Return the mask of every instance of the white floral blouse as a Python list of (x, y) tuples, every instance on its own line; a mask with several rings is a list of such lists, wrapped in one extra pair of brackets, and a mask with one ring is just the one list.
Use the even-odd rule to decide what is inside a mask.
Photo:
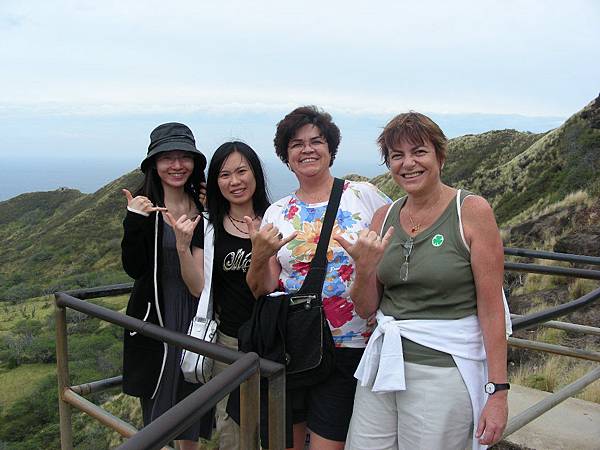
[[(264, 215), (263, 224), (272, 223), (286, 236), (297, 230), (299, 235), (278, 252), (277, 257), (282, 269), (279, 278), (279, 290), (289, 293), (298, 291), (301, 287), (316, 249), (327, 205), (327, 202), (308, 204), (300, 200), (296, 195), (292, 194), (279, 200), (270, 206)], [(345, 250), (332, 238), (329, 243), (327, 255), (328, 261), (327, 271), (322, 293), (324, 308), (336, 345), (342, 347), (365, 347), (367, 338), (371, 332), (367, 330), (366, 321), (355, 314), (353, 302), (348, 296), (348, 292), (354, 278), (354, 262)], [(332, 235), (340, 234), (348, 240), (355, 240), (361, 230), (369, 227), (375, 211), (385, 204), (390, 203), (390, 199), (370, 183), (346, 181), (345, 184)]]

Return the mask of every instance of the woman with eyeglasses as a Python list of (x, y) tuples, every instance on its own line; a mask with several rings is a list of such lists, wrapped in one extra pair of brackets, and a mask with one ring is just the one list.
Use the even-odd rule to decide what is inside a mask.
[(350, 243), (342, 236), (335, 237), (355, 260), (356, 276), (350, 293), (358, 313), (365, 318), (375, 314), (378, 323), (356, 373), (358, 381), (352, 419), (345, 449), (448, 449), (483, 448), (500, 440), (507, 421), (507, 389), (505, 309), (502, 292), (503, 270), (503, 247), (492, 209), (482, 197), (446, 185), (440, 179), (446, 155), (447, 140), (439, 126), (422, 114), (412, 112), (396, 116), (385, 127), (378, 140), (382, 156), (395, 182), (407, 193), (404, 197), (376, 212), (369, 231), (364, 231), (356, 242)]
[[(311, 105), (295, 109), (278, 123), (274, 142), (277, 155), (296, 177), (300, 185), (296, 191), (271, 205), (265, 213), (260, 231), (249, 222), (252, 245), (252, 260), (246, 279), (256, 297), (278, 290), (288, 293), (296, 292), (302, 285), (315, 252), (334, 179), (331, 169), (340, 141), (340, 132), (330, 115)], [(339, 244), (331, 240), (328, 247), (328, 266), (322, 293), (323, 305), (335, 345), (335, 370), (326, 380), (310, 387), (287, 391), (286, 396), (291, 400), (293, 437), (288, 435), (288, 446), (295, 449), (304, 449), (306, 432), (310, 432), (310, 448), (324, 450), (343, 449), (351, 414), (356, 382), (353, 375), (365, 347), (368, 336), (366, 321), (356, 314), (349, 290), (354, 277), (354, 262)], [(332, 232), (354, 240), (360, 231), (368, 228), (375, 211), (390, 200), (371, 184), (346, 181)]]
[[(203, 208), (198, 199), (198, 189), (204, 180), (205, 156), (196, 148), (193, 133), (186, 125), (172, 122), (160, 125), (151, 132), (147, 155), (140, 165), (145, 179), (134, 194), (123, 188), (123, 193), (127, 201), (127, 212), (123, 223), (124, 233), (121, 245), (123, 266), (128, 275), (135, 280), (132, 293), (127, 306), (127, 315), (170, 330), (186, 333), (197, 308), (198, 300), (204, 285), (204, 237), (201, 213)], [(149, 424), (197, 389), (199, 385), (186, 382), (180, 367), (182, 349), (129, 330), (125, 330), (123, 358), (123, 392), (140, 398), (144, 425)], [(198, 437), (209, 437), (212, 430), (212, 414), (208, 413), (176, 437), (178, 448), (185, 450), (198, 449)]]

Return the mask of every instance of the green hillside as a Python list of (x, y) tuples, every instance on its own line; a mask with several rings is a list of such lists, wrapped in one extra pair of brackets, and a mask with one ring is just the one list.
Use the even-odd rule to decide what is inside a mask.
[[(52, 295), (43, 295), (58, 290), (130, 281), (121, 268), (120, 255), (121, 224), (125, 202), (120, 188), (134, 189), (141, 181), (140, 171), (134, 171), (115, 180), (93, 194), (85, 194), (70, 189), (24, 194), (0, 203), (0, 340), (0, 382), (4, 387), (0, 396), (0, 449), (59, 448), (58, 414), (56, 402), (55, 353), (55, 330)], [(600, 96), (557, 129), (540, 134), (503, 130), (459, 137), (451, 140), (442, 179), (450, 185), (467, 188), (486, 197), (494, 207), (507, 245), (597, 256), (600, 243)], [(75, 384), (121, 374), (121, 329), (70, 310), (67, 314), (71, 381)], [(510, 304), (513, 312), (524, 314), (576, 298), (599, 286), (598, 282), (537, 275), (515, 276), (509, 273), (504, 281), (511, 290)], [(509, 354), (511, 364), (511, 382), (554, 392), (590, 369), (585, 363), (575, 364), (513, 349)], [(73, 416), (76, 448), (103, 449), (115, 447), (122, 440), (92, 419), (78, 413)], [(91, 396), (91, 400), (124, 419), (140, 425), (140, 413), (137, 401), (124, 395), (107, 392)], [(571, 346), (597, 350), (600, 339), (594, 336), (579, 339), (540, 331), (535, 339), (560, 345), (566, 339)], [(590, 305), (586, 309), (572, 313), (565, 320), (596, 327), (600, 325), (600, 316), (597, 305)], [(370, 180), (395, 199), (402, 194), (387, 172)], [(122, 311), (126, 303), (126, 296), (93, 301), (108, 308)], [(600, 403), (600, 381), (580, 393), (580, 398)], [(517, 337), (530, 338), (527, 331)], [(352, 174), (351, 179), (365, 179)]]
[[(70, 189), (24, 194), (0, 204), (0, 239), (3, 243), (0, 253), (0, 300), (19, 300), (59, 290), (129, 281), (121, 269), (119, 248), (124, 201), (120, 190), (123, 186), (132, 189), (141, 181), (140, 171), (134, 171), (108, 184), (94, 194), (84, 194)], [(448, 184), (469, 189), (486, 197), (493, 206), (501, 227), (513, 227), (536, 218), (543, 211), (557, 204), (574, 192), (583, 191), (593, 200), (600, 195), (600, 96), (556, 129), (540, 134), (508, 130), (492, 131), (477, 135), (467, 135), (450, 140), (443, 178)], [(402, 194), (387, 172), (371, 180), (394, 199)]]
[(0, 258), (3, 262), (0, 271), (0, 300), (13, 300), (32, 297), (62, 289), (100, 285), (128, 281), (122, 270), (119, 256), (120, 250), (121, 223), (125, 202), (120, 189), (124, 187), (132, 189), (140, 183), (141, 175), (137, 170), (108, 184), (93, 194), (83, 194), (76, 190), (60, 189), (55, 191), (23, 194), (0, 204), (0, 239), (3, 243), (0, 253)]
[[(580, 111), (570, 118), (561, 127), (542, 134), (525, 133), (512, 130), (492, 131), (478, 135), (468, 135), (449, 140), (447, 160), (442, 176), (445, 182), (456, 187), (466, 188), (485, 197), (493, 205), (499, 224), (512, 225), (536, 216), (538, 212), (577, 191), (585, 191), (594, 197), (600, 196), (600, 96)], [(394, 198), (402, 194), (388, 174), (383, 174), (372, 181)]]
[[(14, 304), (4, 302), (0, 311), (0, 339), (3, 344), (0, 349), (0, 448), (20, 450), (39, 449), (60, 449), (58, 419), (55, 346), (56, 336), (54, 310), (54, 300), (52, 296), (45, 296)], [(122, 329), (73, 310), (67, 310), (67, 325), (70, 380), (73, 385), (103, 379), (121, 374)], [(75, 447), (85, 449), (106, 449), (108, 436), (104, 430), (99, 434), (92, 434), (81, 425), (91, 421), (75, 410), (73, 418)], [(95, 304), (122, 312), (127, 300), (126, 296), (92, 300)], [(88, 397), (98, 405), (112, 398), (114, 391), (99, 393)]]

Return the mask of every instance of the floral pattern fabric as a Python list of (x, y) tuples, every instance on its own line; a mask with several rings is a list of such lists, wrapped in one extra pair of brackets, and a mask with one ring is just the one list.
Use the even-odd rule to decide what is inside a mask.
[[(272, 204), (264, 215), (263, 224), (272, 223), (286, 236), (297, 230), (298, 235), (278, 252), (277, 257), (282, 269), (279, 279), (279, 289), (284, 292), (291, 293), (298, 291), (302, 285), (316, 250), (328, 202), (309, 204), (301, 201), (296, 195), (292, 194)], [(330, 239), (327, 254), (328, 265), (322, 293), (324, 310), (329, 323), (336, 346), (345, 347), (365, 347), (367, 339), (370, 333), (367, 329), (366, 322), (355, 313), (352, 301), (349, 297), (348, 292), (354, 278), (354, 262), (345, 250), (334, 240)], [(388, 197), (372, 185), (368, 183), (346, 181), (331, 236), (340, 234), (348, 240), (355, 240), (361, 230), (369, 227), (374, 213), (380, 207), (391, 202)]]

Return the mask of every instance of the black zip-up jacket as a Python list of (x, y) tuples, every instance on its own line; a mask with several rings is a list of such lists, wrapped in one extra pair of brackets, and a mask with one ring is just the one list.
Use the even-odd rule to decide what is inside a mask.
[[(125, 314), (153, 324), (163, 326), (164, 301), (161, 284), (162, 238), (164, 223), (160, 212), (152, 213), (148, 216), (128, 211), (123, 222), (124, 234), (121, 244), (123, 267), (127, 274), (135, 280), (132, 293)], [(154, 398), (162, 376), (168, 348), (167, 344), (128, 330), (124, 330), (123, 373), (123, 392), (129, 395), (148, 398)], [(193, 236), (191, 246), (203, 248), (203, 225), (198, 223)]]

